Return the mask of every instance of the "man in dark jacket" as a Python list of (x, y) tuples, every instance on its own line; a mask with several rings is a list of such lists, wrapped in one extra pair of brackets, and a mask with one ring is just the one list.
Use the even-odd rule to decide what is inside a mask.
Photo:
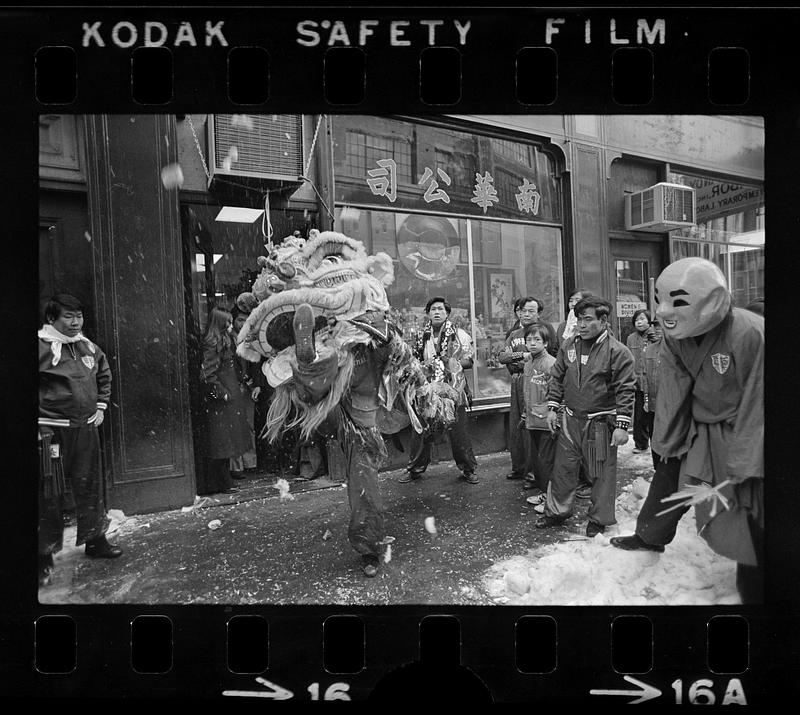
[[(508, 440), (511, 459), (511, 472), (506, 475), (506, 479), (521, 479), (529, 473), (532, 459), (529, 437), (524, 427), (519, 425), (525, 414), (523, 385), (524, 357), (528, 351), (525, 345), (525, 331), (527, 327), (538, 323), (543, 306), (541, 301), (531, 296), (527, 296), (519, 300), (520, 327), (508, 335), (504, 349), (499, 354), (498, 359), (501, 364), (505, 364), (511, 376), (511, 397), (509, 415), (509, 427)], [(558, 345), (555, 332), (549, 323), (542, 323), (548, 332), (548, 352), (553, 356), (557, 355)], [(525, 482), (527, 486), (533, 487), (537, 484), (532, 477)]]
[(75, 297), (60, 293), (50, 300), (45, 309), (46, 322), (38, 333), (39, 355), (39, 438), (42, 444), (44, 469), (39, 502), (39, 584), (46, 585), (53, 567), (53, 557), (63, 546), (63, 522), (61, 504), (64, 487), (61, 475), (70, 481), (77, 511), (77, 545), (85, 544), (85, 552), (88, 557), (113, 558), (121, 555), (122, 549), (107, 542), (105, 535), (109, 522), (104, 503), (98, 427), (102, 424), (111, 394), (111, 372), (106, 357), (101, 349), (82, 334), (83, 319), (82, 306)]
[(586, 534), (590, 538), (604, 531), (606, 526), (616, 523), (615, 514), (617, 448), (627, 443), (634, 405), (635, 380), (634, 361), (629, 349), (610, 334), (607, 324), (611, 308), (609, 302), (597, 296), (589, 296), (580, 300), (574, 308), (579, 334), (563, 345), (551, 370), (552, 379), (548, 391), (548, 426), (553, 433), (558, 427), (558, 410), (564, 409), (561, 432), (557, 442), (555, 463), (543, 513), (536, 523), (537, 529), (558, 525), (571, 515), (578, 479), (579, 463), (583, 463), (592, 485), (592, 492)]

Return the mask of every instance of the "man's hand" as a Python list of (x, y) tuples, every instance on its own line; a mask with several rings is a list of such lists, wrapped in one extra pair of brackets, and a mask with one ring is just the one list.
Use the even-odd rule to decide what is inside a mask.
[(98, 409), (96, 412), (94, 423), (95, 426), (98, 427), (103, 423), (104, 419), (104, 411)]
[(548, 410), (546, 417), (547, 427), (552, 434), (555, 434), (558, 428), (558, 421), (559, 417), (556, 411)]
[(627, 430), (619, 428), (615, 428), (613, 432), (611, 440), (611, 446), (621, 446), (627, 443), (629, 438)]

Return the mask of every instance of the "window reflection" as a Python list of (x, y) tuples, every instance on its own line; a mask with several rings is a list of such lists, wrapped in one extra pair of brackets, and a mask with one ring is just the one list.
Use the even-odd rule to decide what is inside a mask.
[(395, 260), (395, 281), (387, 290), (393, 319), (402, 330), (404, 339), (411, 344), (427, 321), (424, 309), (427, 300), (434, 295), (443, 295), (452, 306), (451, 321), (471, 334), (475, 351), (474, 367), (467, 375), (474, 397), (487, 403), (506, 400), (511, 392), (508, 370), (497, 361), (508, 332), (514, 323), (513, 303), (518, 296), (533, 295), (545, 306), (540, 319), (557, 326), (563, 295), (561, 276), (561, 231), (557, 228), (498, 221), (477, 220), (429, 214), (414, 214), (348, 206), (336, 210), (336, 229), (363, 242), (370, 253), (384, 251)]
[(742, 307), (764, 296), (765, 234), (765, 209), (763, 188), (712, 177), (672, 172), (669, 181), (695, 187), (696, 192), (698, 225), (670, 233), (672, 260), (688, 257), (702, 257), (715, 263), (726, 276), (735, 306)]

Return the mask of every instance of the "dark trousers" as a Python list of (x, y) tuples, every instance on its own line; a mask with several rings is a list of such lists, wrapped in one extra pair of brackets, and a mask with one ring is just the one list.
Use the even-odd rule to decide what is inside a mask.
[(654, 412), (648, 412), (644, 410), (644, 392), (637, 389), (635, 395), (633, 422), (633, 438), (635, 447), (641, 449), (647, 449), (652, 434), (654, 418)]
[(384, 509), (378, 487), (378, 456), (369, 454), (362, 439), (357, 436), (346, 444), (342, 444), (337, 440), (330, 441), (328, 445), (332, 452), (339, 452), (331, 455), (337, 462), (340, 454), (346, 465), (346, 469), (350, 518), (348, 529), (348, 539), (355, 551), (364, 557), (378, 558), (383, 554), (385, 534), (385, 526)]
[(524, 426), (520, 428), (520, 422), (525, 416), (524, 389), (524, 376), (520, 373), (511, 375), (511, 392), (509, 416), (509, 427), (508, 442), (511, 459), (511, 473), (518, 477), (523, 477), (531, 469), (532, 457), (531, 442), (527, 435)]
[(557, 437), (553, 435), (547, 430), (527, 430), (530, 434), (533, 472), (537, 486), (542, 492), (546, 492), (547, 487), (550, 482), (555, 460)]
[[(465, 405), (460, 405), (456, 410), (456, 421), (448, 428), (448, 432), (454, 461), (459, 469), (464, 474), (471, 474), (475, 472), (477, 464), (473, 451), (468, 430), (468, 420)], [(430, 462), (430, 452), (433, 435), (426, 432), (420, 434), (412, 429), (410, 443), (410, 459), (407, 468), (409, 472), (420, 474), (426, 470)]]
[(636, 533), (644, 542), (653, 545), (667, 545), (674, 539), (678, 523), (689, 507), (675, 509), (661, 516), (655, 514), (675, 504), (668, 502), (664, 503), (660, 500), (675, 493), (678, 489), (680, 466), (680, 459), (659, 460), (656, 464), (656, 456), (654, 455), (655, 472), (649, 488), (648, 493), (637, 518)]
[[(588, 519), (598, 524), (605, 526), (616, 523), (615, 514), (617, 447), (608, 445), (595, 445), (597, 424), (595, 420), (588, 420), (566, 414), (557, 440), (555, 462), (545, 504), (544, 515), (565, 518), (571, 515), (576, 492), (579, 485), (579, 468), (582, 463), (592, 488)], [(605, 457), (598, 471), (590, 461), (590, 455), (601, 447), (605, 447)], [(605, 429), (603, 433), (603, 441), (610, 437), (611, 431)]]
[[(647, 496), (637, 519), (636, 534), (646, 543), (654, 545), (667, 545), (674, 539), (678, 523), (689, 507), (675, 509), (661, 516), (654, 516), (660, 511), (670, 507), (671, 502), (661, 503), (661, 499), (674, 493), (678, 490), (680, 463), (678, 459), (661, 460), (654, 456), (656, 470)], [(754, 566), (737, 563), (736, 585), (743, 604), (762, 603), (764, 595), (763, 550), (764, 532), (752, 518), (748, 517), (748, 524), (758, 564)]]
[(203, 481), (197, 483), (197, 493), (201, 495), (206, 494), (212, 494), (224, 492), (231, 488), (233, 484), (230, 472), (230, 461), (228, 457), (219, 459), (210, 459), (207, 461), (206, 472)]
[(752, 518), (748, 516), (748, 524), (758, 564), (754, 566), (737, 563), (736, 585), (743, 604), (759, 604), (764, 602), (764, 583), (763, 560), (764, 536), (763, 530)]
[[(110, 522), (105, 509), (98, 428), (93, 425), (84, 425), (76, 428), (54, 428), (54, 441), (60, 444), (65, 480), (69, 480), (76, 505), (77, 529), (76, 546), (104, 535)], [(41, 555), (57, 553), (63, 546), (63, 524), (62, 506), (63, 498), (59, 496), (45, 499), (40, 490), (39, 505), (38, 548)]]

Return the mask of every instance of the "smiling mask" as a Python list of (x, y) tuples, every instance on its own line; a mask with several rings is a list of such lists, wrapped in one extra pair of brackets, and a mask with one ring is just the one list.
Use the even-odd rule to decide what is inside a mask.
[(656, 300), (658, 304), (656, 315), (662, 326), (664, 335), (679, 339), (702, 335), (716, 326), (726, 317), (731, 305), (731, 298), (724, 275), (716, 265), (709, 261), (701, 258), (685, 258), (668, 265), (659, 276), (655, 286)]

